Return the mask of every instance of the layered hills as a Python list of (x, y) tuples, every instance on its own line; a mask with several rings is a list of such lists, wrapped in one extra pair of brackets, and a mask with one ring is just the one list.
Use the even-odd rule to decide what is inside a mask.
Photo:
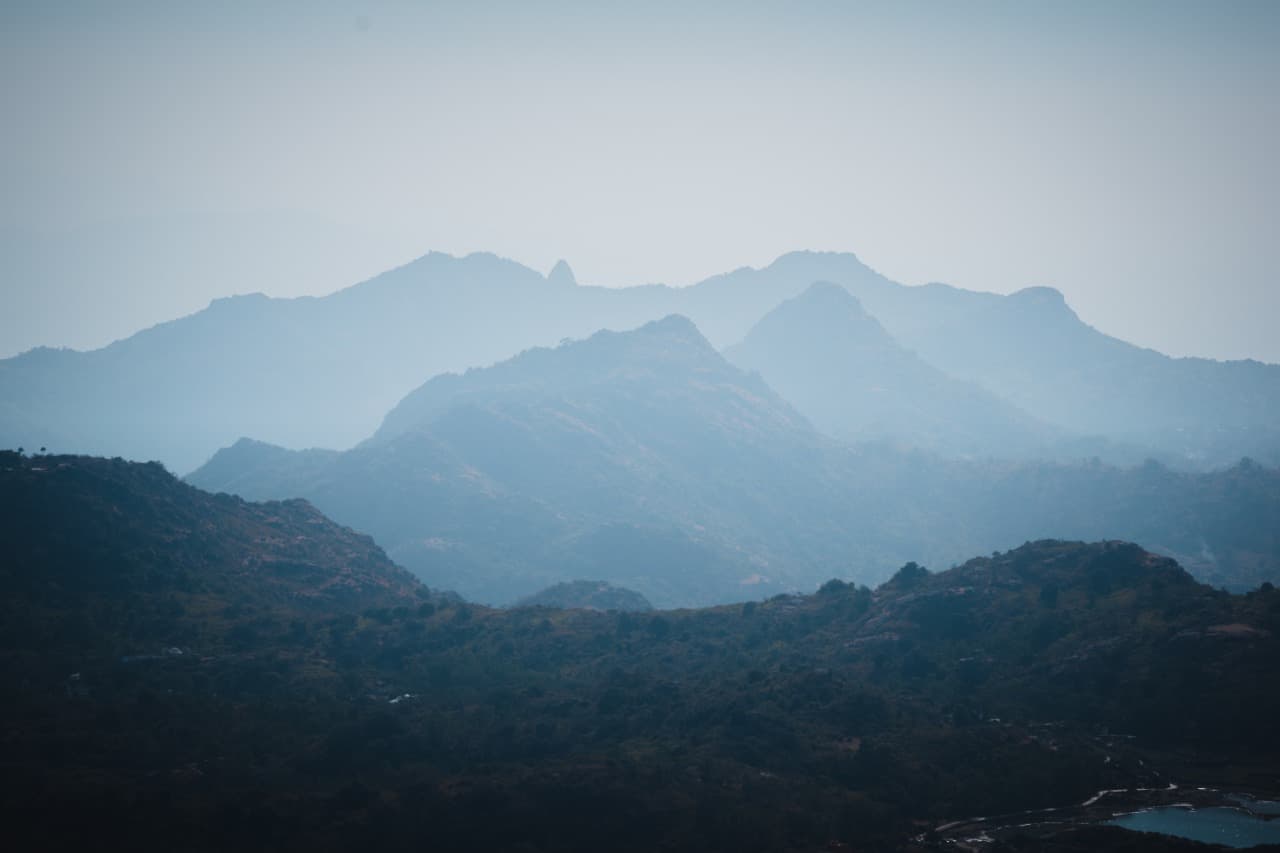
[[(1231, 463), (1246, 454), (1276, 465), (1280, 416), (1280, 366), (1250, 361), (1226, 362), (1195, 358), (1172, 358), (1103, 334), (1080, 320), (1057, 289), (1033, 286), (1006, 296), (969, 291), (938, 283), (906, 287), (879, 276), (848, 253), (795, 252), (781, 257), (766, 269), (742, 269), (715, 279), (717, 289), (741, 295), (773, 293), (773, 304), (802, 292), (811, 282), (830, 281), (847, 288), (902, 346), (955, 377), (975, 382), (1042, 421), (1081, 434), (1146, 447), (1148, 452), (1166, 454), (1180, 465), (1206, 467)], [(692, 313), (701, 326), (703, 315)]]
[[(784, 590), (839, 553), (839, 521), (815, 511), (815, 497), (840, 492), (824, 459), (841, 452), (759, 380), (729, 365), (685, 318), (672, 316), (626, 333), (605, 332), (552, 349), (535, 349), (494, 367), (434, 378), (402, 400), (375, 435), (347, 453), (291, 452), (243, 441), (219, 453), (189, 479), (201, 487), (259, 498), (277, 494), (305, 495), (332, 516), (372, 534), (400, 561), (432, 582), (485, 602), (506, 603), (559, 581), (592, 576), (635, 589), (660, 606), (714, 602)], [(793, 542), (796, 529), (823, 531), (806, 542)]]
[(981, 386), (1040, 421), (1068, 431), (1136, 445), (1179, 465), (1203, 468), (1232, 463), (1245, 453), (1274, 464), (1280, 418), (1280, 366), (1170, 358), (1105, 336), (1078, 320), (1056, 291), (1038, 287), (1004, 297), (935, 285), (908, 287), (886, 280), (848, 254), (793, 253), (760, 270), (745, 268), (684, 288), (653, 286), (614, 289), (579, 285), (565, 264), (548, 277), (510, 261), (483, 254), (457, 258), (435, 253), (323, 298), (273, 299), (260, 295), (217, 300), (202, 312), (157, 326), (93, 352), (39, 349), (0, 362), (0, 446), (36, 446), (158, 460), (186, 472), (243, 434), (291, 448), (351, 446), (371, 433), (387, 410), (430, 376), (500, 362), (528, 348), (589, 335), (602, 328), (631, 328), (676, 312), (692, 318), (717, 348), (735, 344), (768, 312), (818, 281), (831, 281), (849, 290), (898, 343), (946, 374)]
[[(46, 506), (3, 528), (6, 550), (26, 557), (6, 564), (9, 616), (60, 607), (59, 620), (89, 627), (66, 646), (51, 646), (34, 618), (0, 635), (0, 724), (7, 733), (0, 815), (16, 838), (37, 834), (47, 849), (71, 849), (105, 836), (133, 849), (342, 849), (371, 842), (386, 850), (441, 849), (650, 850), (954, 849), (946, 827), (966, 818), (1053, 807), (1055, 820), (990, 832), (1023, 850), (1031, 837), (1043, 849), (1162, 849), (1160, 842), (1098, 826), (1077, 837), (1072, 822), (1093, 819), (1078, 806), (1111, 789), (1100, 820), (1128, 796), (1207, 797), (1196, 788), (1257, 789), (1277, 765), (1271, 733), (1280, 705), (1272, 674), (1280, 651), (1280, 594), (1270, 587), (1235, 596), (1199, 584), (1173, 562), (1126, 543), (1037, 542), (934, 573), (910, 563), (877, 589), (833, 579), (814, 594), (709, 609), (651, 613), (529, 608), (494, 610), (439, 596), (400, 606), (403, 577), (366, 541), (330, 524), (302, 504), (254, 506), (181, 486), (155, 467), (81, 458), (17, 459), (7, 455), (0, 487), (5, 508)], [(216, 596), (203, 608), (191, 589), (217, 590), (235, 572), (237, 588), (272, 590), (232, 603), (254, 619), (255, 640), (247, 650), (222, 631), (228, 602)], [(148, 619), (108, 619), (141, 588), (157, 601), (183, 602), (178, 627), (157, 632)], [(293, 601), (358, 559), (366, 559), (366, 598), (320, 594)], [(140, 582), (131, 587), (97, 584), (68, 596), (65, 565)], [(181, 654), (117, 654), (149, 648), (187, 624)], [(291, 573), (266, 557), (309, 563), (306, 583), (279, 586)], [(198, 538), (205, 517), (207, 534), (238, 529), (223, 554)], [(102, 547), (68, 554), (65, 537)]]
[(350, 451), (290, 451), (244, 440), (220, 452), (190, 478), (195, 485), (259, 500), (301, 495), (344, 524), (368, 533), (426, 582), (490, 604), (508, 603), (553, 583), (590, 577), (635, 589), (659, 607), (711, 604), (810, 588), (841, 570), (862, 583), (879, 583), (897, 566), (914, 558), (937, 566), (1047, 536), (1135, 539), (1186, 561), (1199, 577), (1240, 590), (1280, 575), (1280, 545), (1273, 520), (1280, 517), (1280, 471), (1251, 463), (1209, 474), (1178, 473), (1156, 463), (1130, 469), (1090, 463), (960, 461), (881, 445), (848, 446), (824, 436), (759, 378), (727, 363), (687, 319), (673, 316), (627, 333), (604, 332), (551, 349), (535, 349), (493, 367), (433, 378), (393, 408), (376, 434)]
[(935, 450), (952, 455), (1019, 456), (1048, 454), (1056, 432), (975, 383), (956, 379), (901, 346), (849, 291), (838, 285), (822, 281), (777, 307), (759, 321), (742, 341), (724, 351), (732, 363), (757, 373), (823, 432), (851, 441), (882, 441)]

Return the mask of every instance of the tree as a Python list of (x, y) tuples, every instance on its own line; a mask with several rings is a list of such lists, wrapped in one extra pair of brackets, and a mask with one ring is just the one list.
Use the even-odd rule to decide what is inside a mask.
[(904, 589), (912, 588), (929, 576), (929, 571), (914, 561), (910, 561), (901, 567), (889, 582)]
[(836, 578), (832, 578), (823, 584), (817, 592), (821, 595), (830, 595), (842, 592), (849, 587), (848, 583)]

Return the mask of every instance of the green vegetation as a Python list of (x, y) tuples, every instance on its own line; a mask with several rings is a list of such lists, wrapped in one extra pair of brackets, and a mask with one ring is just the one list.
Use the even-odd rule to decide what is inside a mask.
[(652, 606), (641, 594), (600, 581), (587, 581), (583, 580), (557, 584), (531, 596), (522, 599), (516, 603), (516, 607), (547, 607), (561, 609), (585, 609), (639, 612), (653, 610)]
[(6, 649), (29, 649), (70, 661), (113, 660), (121, 656), (151, 654), (167, 648), (196, 649), (205, 654), (255, 650), (264, 644), (288, 639), (297, 621), (357, 613), (373, 608), (407, 607), (439, 598), (390, 561), (370, 538), (335, 525), (303, 500), (250, 504), (229, 495), (210, 495), (178, 481), (159, 464), (63, 456), (27, 457), (0, 451), (0, 541), (5, 560), (0, 565), (0, 641)]
[[(6, 591), (2, 644), (3, 818), (15, 838), (38, 830), (44, 848), (70, 848), (107, 838), (134, 849), (282, 849), (717, 850), (901, 849), (950, 819), (1081, 802), (1096, 790), (1167, 781), (1274, 785), (1274, 721), (1280, 717), (1280, 594), (1271, 588), (1234, 596), (1199, 584), (1172, 562), (1125, 543), (1036, 542), (938, 573), (907, 565), (880, 589), (834, 580), (815, 594), (698, 610), (628, 613), (530, 608), (494, 610), (419, 589), (365, 538), (329, 523), (303, 502), (253, 505), (184, 486), (157, 466), (68, 457), (28, 458), (0, 454), (0, 542)], [(1142, 850), (1142, 840), (1103, 830), (1100, 836), (1063, 835), (1057, 849), (1098, 849), (1105, 842)]]

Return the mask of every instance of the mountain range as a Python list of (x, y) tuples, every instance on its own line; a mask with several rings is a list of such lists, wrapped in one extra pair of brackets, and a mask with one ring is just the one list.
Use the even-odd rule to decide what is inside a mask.
[[(1251, 462), (1213, 473), (1176, 472), (1156, 462), (1130, 469), (1086, 463), (946, 459), (932, 453), (877, 444), (850, 445), (824, 435), (760, 378), (731, 365), (686, 317), (671, 316), (629, 332), (599, 332), (585, 340), (531, 350), (492, 367), (435, 377), (405, 397), (370, 438), (348, 451), (292, 451), (245, 439), (222, 451), (188, 478), (199, 487), (256, 500), (302, 496), (342, 523), (371, 534), (396, 559), (432, 586), (453, 589), (474, 600), (503, 605), (552, 584), (590, 576), (636, 590), (659, 607), (707, 605), (811, 588), (833, 575), (876, 584), (909, 559), (936, 566), (1054, 534), (1084, 539), (1128, 538), (1184, 560), (1197, 577), (1241, 590), (1280, 576), (1280, 472)], [(937, 374), (891, 347), (891, 356), (934, 379)], [(944, 418), (953, 399), (939, 393), (934, 412)]]
[[(244, 434), (290, 448), (349, 448), (373, 432), (385, 412), (429, 377), (502, 361), (526, 349), (587, 336), (602, 328), (629, 329), (676, 312), (691, 318), (717, 349), (739, 343), (768, 312), (822, 280), (847, 289), (898, 344), (935, 369), (1003, 400), (995, 407), (1006, 414), (1012, 405), (1034, 420), (1077, 437), (1135, 448), (1121, 461), (1138, 462), (1147, 454), (1178, 467), (1212, 469), (1250, 455), (1269, 465), (1279, 462), (1280, 366), (1167, 357), (1103, 335), (1078, 320), (1057, 291), (1037, 287), (1003, 297), (937, 285), (904, 286), (885, 279), (848, 254), (797, 252), (761, 269), (744, 268), (686, 287), (651, 286), (611, 288), (578, 285), (566, 263), (547, 276), (489, 254), (457, 258), (435, 253), (329, 296), (276, 299), (255, 295), (216, 300), (204, 311), (151, 328), (96, 351), (37, 349), (0, 362), (0, 446), (34, 446), (161, 461), (176, 471), (189, 471)], [(1087, 440), (1078, 455), (1098, 455)]]
[(954, 378), (897, 343), (848, 290), (828, 282), (819, 282), (773, 309), (751, 329), (744, 339), (723, 352), (732, 363), (758, 374), (823, 432), (852, 442), (881, 441), (934, 450), (952, 455), (1009, 456), (1045, 456), (1060, 432), (1040, 422), (975, 383)]
[[(635, 589), (660, 606), (724, 601), (727, 590), (780, 590), (840, 553), (837, 516), (822, 512), (822, 496), (840, 494), (834, 471), (825, 472), (824, 457), (842, 452), (759, 380), (729, 365), (686, 318), (672, 316), (626, 333), (604, 332), (551, 349), (534, 349), (493, 367), (437, 377), (405, 397), (371, 438), (347, 452), (291, 451), (243, 441), (219, 453), (188, 479), (197, 486), (257, 498), (279, 493), (308, 497), (333, 516), (374, 535), (394, 558), (442, 586), (484, 602), (505, 603), (559, 581), (590, 576)], [(824, 532), (793, 543), (792, 529)]]

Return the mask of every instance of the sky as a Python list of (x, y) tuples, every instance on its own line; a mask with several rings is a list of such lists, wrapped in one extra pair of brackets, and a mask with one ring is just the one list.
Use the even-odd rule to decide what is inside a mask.
[(40, 344), (93, 348), (231, 293), (324, 294), (431, 251), (492, 251), (544, 271), (564, 257), (582, 282), (616, 286), (653, 282), (681, 285), (798, 249), (851, 251), (888, 277), (911, 285), (933, 281), (1004, 293), (1034, 285), (1056, 286), (1085, 321), (1110, 334), (1172, 354), (1280, 361), (1280, 287), (1273, 260), (1280, 206), (1280, 2), (860, 3), (526, 2), (508, 3), (0, 1), (0, 289), (10, 309), (0, 313), (0, 357)]

